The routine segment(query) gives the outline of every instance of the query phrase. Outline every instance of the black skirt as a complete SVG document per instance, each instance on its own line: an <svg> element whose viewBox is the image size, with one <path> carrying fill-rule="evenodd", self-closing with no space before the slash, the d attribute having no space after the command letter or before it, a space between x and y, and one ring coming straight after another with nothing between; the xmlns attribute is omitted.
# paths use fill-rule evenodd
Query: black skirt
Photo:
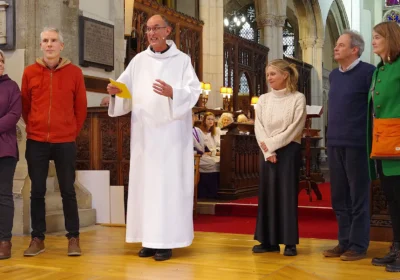
<svg viewBox="0 0 400 280"><path fill-rule="evenodd" d="M277 157L277 163L272 163L265 160L262 153L260 153L260 178L257 221L254 239L263 244L270 245L276 245L280 244L291 245L299 244L298 221L298 195L299 175L301 164L301 145L292 141L290 144L276 151Z"/></svg>

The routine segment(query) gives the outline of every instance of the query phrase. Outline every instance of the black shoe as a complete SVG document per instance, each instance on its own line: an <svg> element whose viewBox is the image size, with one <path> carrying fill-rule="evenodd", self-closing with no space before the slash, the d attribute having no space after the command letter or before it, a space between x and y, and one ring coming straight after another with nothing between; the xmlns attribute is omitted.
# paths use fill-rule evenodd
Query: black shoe
<svg viewBox="0 0 400 280"><path fill-rule="evenodd" d="M382 258L373 258L371 263L376 266L386 266L386 265L394 263L396 260L396 255L400 250L400 242L393 242L392 247L391 245L389 253Z"/></svg>
<svg viewBox="0 0 400 280"><path fill-rule="evenodd" d="M172 250L170 249L158 249L155 255L154 254L154 259L157 261L164 261L170 259L172 256Z"/></svg>
<svg viewBox="0 0 400 280"><path fill-rule="evenodd" d="M392 263L386 265L386 271L389 272L400 272L400 252L398 252L397 255L396 261Z"/></svg>
<svg viewBox="0 0 400 280"><path fill-rule="evenodd" d="M284 255L287 256L296 256L297 254L297 252L296 245L286 245L284 252Z"/></svg>
<svg viewBox="0 0 400 280"><path fill-rule="evenodd" d="M274 252L280 252L280 248L279 245L275 245L259 244L260 245L255 245L252 249L253 253L257 253Z"/></svg>
<svg viewBox="0 0 400 280"><path fill-rule="evenodd" d="M151 257L155 255L157 250L155 249L143 247L139 252L139 257Z"/></svg>

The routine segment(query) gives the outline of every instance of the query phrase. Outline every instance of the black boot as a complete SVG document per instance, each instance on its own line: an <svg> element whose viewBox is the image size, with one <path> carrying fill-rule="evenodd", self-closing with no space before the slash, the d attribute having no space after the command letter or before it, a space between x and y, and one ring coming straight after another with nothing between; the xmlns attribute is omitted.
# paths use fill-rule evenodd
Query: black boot
<svg viewBox="0 0 400 280"><path fill-rule="evenodd" d="M296 245L286 245L285 248L284 252L284 256L296 256L297 254L297 252Z"/></svg>
<svg viewBox="0 0 400 280"><path fill-rule="evenodd" d="M376 266L386 266L386 265L394 263L396 260L396 256L397 254L400 250L400 242L393 242L391 247L389 253L382 258L373 258L372 260L372 264Z"/></svg>
<svg viewBox="0 0 400 280"><path fill-rule="evenodd" d="M386 265L386 271L389 272L400 272L400 251L397 251L397 257L395 261L391 263Z"/></svg>

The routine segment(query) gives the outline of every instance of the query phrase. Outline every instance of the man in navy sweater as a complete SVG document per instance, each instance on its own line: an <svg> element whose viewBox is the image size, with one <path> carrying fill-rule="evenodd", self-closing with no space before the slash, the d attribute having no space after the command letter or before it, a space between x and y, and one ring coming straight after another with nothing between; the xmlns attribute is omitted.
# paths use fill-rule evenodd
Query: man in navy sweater
<svg viewBox="0 0 400 280"><path fill-rule="evenodd" d="M328 114L328 131L327 135L328 161L330 170L332 207L336 215L339 229L338 234L339 244L334 248L323 252L324 257L339 257L343 260L348 261L358 260L364 258L369 245L369 231L370 227L369 208L370 181L368 173L368 165L366 147L366 135L368 92L370 88L372 76L375 69L373 65L360 61L360 57L364 49L364 40L358 33L351 31L345 31L339 38L334 49L334 57L340 66L332 71L329 77L330 83Z"/></svg>

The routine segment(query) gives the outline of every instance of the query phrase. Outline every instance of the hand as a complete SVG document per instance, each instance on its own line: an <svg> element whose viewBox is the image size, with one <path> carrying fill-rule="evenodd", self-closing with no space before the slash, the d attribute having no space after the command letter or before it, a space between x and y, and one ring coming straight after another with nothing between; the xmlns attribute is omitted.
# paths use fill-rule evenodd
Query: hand
<svg viewBox="0 0 400 280"><path fill-rule="evenodd" d="M277 162L277 158L276 155L273 155L269 157L266 159L272 163L276 163Z"/></svg>
<svg viewBox="0 0 400 280"><path fill-rule="evenodd" d="M268 152L268 149L265 143L263 142L261 142L260 145L262 149L264 152Z"/></svg>
<svg viewBox="0 0 400 280"><path fill-rule="evenodd" d="M107 90L108 94L113 95L115 95L121 93L122 91L118 88L110 83L107 86Z"/></svg>
<svg viewBox="0 0 400 280"><path fill-rule="evenodd" d="M161 80L157 79L155 83L153 83L153 88L154 92L160 95L161 95L172 98L173 96L173 91L172 87L168 84Z"/></svg>

